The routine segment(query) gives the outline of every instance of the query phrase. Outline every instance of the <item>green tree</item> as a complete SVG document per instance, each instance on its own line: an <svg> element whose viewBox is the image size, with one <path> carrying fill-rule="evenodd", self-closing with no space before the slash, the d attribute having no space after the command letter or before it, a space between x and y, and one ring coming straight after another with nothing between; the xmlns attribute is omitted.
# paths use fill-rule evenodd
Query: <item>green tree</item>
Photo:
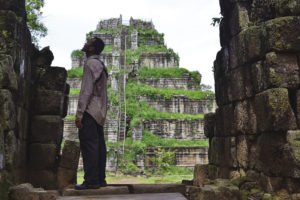
<svg viewBox="0 0 300 200"><path fill-rule="evenodd" d="M46 27L41 20L43 12L41 10L44 6L44 0L26 0L26 4L27 20L27 24L31 33L33 42L34 43L37 45L40 38L45 37L47 34L48 29Z"/></svg>

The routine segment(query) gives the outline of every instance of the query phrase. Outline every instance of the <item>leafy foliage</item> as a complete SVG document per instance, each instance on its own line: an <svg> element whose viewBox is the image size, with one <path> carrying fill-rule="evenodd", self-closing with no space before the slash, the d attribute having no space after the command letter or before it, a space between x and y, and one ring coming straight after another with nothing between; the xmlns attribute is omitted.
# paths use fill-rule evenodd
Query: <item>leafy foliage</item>
<svg viewBox="0 0 300 200"><path fill-rule="evenodd" d="M71 58L77 58L82 59L84 56L85 55L84 52L79 49L75 50L73 50L71 54Z"/></svg>
<svg viewBox="0 0 300 200"><path fill-rule="evenodd" d="M188 70L184 68L173 67L169 68L151 68L143 67L138 70L138 75L140 80L144 80L150 78L180 78L186 76L184 75L188 75L192 77L192 80L194 80L194 82L200 84L200 79L201 75L197 71L191 72Z"/></svg>
<svg viewBox="0 0 300 200"><path fill-rule="evenodd" d="M26 7L27 17L27 24L30 31L32 35L32 39L35 44L38 45L38 41L41 37L45 37L47 34L48 29L46 27L41 20L43 12L41 10L44 6L44 0L26 0L25 9Z"/></svg>
<svg viewBox="0 0 300 200"><path fill-rule="evenodd" d="M83 68L81 67L76 67L78 68L73 68L67 71L68 77L69 78L82 78L83 76Z"/></svg>
<svg viewBox="0 0 300 200"><path fill-rule="evenodd" d="M71 88L70 91L69 95L71 96L75 96L79 95L80 91L80 89L76 88Z"/></svg>
<svg viewBox="0 0 300 200"><path fill-rule="evenodd" d="M170 99L175 95L184 95L190 99L194 100L213 99L215 94L211 91L190 90L177 89L165 88L157 88L141 84L137 84L136 82L128 82L126 89L127 89L127 95L128 97L132 96L136 97L141 96L148 96L153 98L157 98L160 97L166 99Z"/></svg>

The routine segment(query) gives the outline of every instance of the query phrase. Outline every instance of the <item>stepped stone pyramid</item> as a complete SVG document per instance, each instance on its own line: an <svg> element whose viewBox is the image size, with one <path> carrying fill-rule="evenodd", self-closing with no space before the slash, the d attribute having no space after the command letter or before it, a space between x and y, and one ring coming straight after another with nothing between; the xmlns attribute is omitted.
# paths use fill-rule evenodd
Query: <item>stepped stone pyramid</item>
<svg viewBox="0 0 300 200"><path fill-rule="evenodd" d="M201 76L198 72L190 72L187 70L179 67L179 57L173 50L166 47L164 39L164 34L157 32L152 21L146 21L130 18L129 22L124 23L122 16L115 18L100 21L96 30L89 33L86 37L96 36L103 39L106 45L101 57L108 68L110 73L109 82L109 95L110 99L108 115L105 127L105 133L107 141L111 143L116 143L121 142L130 136L135 141L142 141L144 131L147 131L164 139L195 140L205 139L203 125L203 118L199 117L182 117L178 118L170 117L157 117L149 118L141 116L139 122L134 124L136 113L146 111L136 110L133 115L130 111L128 91L132 92L133 86L139 86L143 88L149 88L155 92L159 90L163 91L175 91L174 94L167 98L163 95L151 95L139 93L134 94L135 102L145 102L149 107L149 110L153 109L158 113L162 112L166 114L179 114L192 116L211 112L215 110L214 97L212 93L203 98L194 99L180 93L180 91L191 91L195 93L201 92L200 88ZM181 166L192 167L196 164L203 163L207 163L207 147L191 147L184 146L180 147L164 147L163 150L175 152L177 166ZM137 155L134 164L141 169L154 165L149 161L158 154L156 147L146 148L145 154ZM72 69L68 72L82 68L86 56L78 50L74 50L71 55L72 61ZM69 103L68 116L75 116L78 99L78 93L69 97ZM149 70L152 72L156 70L160 73L167 72L171 70L182 73L177 76L168 76L160 75L152 76L146 73L146 76L141 76L142 70ZM118 152L114 151L108 159L108 170L114 171L118 168L116 159ZM72 90L80 89L81 83L81 78L69 76L68 81ZM65 137L77 131L72 120L65 120Z"/></svg>

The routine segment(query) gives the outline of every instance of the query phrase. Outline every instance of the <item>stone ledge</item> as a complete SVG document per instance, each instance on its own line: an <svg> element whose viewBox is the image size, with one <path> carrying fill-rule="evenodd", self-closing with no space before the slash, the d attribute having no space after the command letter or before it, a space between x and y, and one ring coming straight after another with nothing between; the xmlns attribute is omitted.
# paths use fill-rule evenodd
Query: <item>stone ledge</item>
<svg viewBox="0 0 300 200"><path fill-rule="evenodd" d="M128 194L130 193L127 186L108 186L98 189L80 190L71 189L67 189L62 192L62 196L81 196L96 195L100 195L117 194Z"/></svg>

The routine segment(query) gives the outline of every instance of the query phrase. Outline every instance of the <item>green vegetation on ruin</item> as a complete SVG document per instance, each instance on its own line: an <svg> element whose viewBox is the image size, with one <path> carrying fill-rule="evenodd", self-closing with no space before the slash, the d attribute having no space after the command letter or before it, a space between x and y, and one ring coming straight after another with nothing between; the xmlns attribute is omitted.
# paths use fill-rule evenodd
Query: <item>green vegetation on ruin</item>
<svg viewBox="0 0 300 200"><path fill-rule="evenodd" d="M78 96L80 93L80 89L78 88L70 88L70 91L69 96Z"/></svg>
<svg viewBox="0 0 300 200"><path fill-rule="evenodd" d="M76 49L78 50L73 50L71 54L71 58L77 58L82 59L84 56L84 52L80 51L82 50Z"/></svg>
<svg viewBox="0 0 300 200"><path fill-rule="evenodd" d="M139 80L143 80L151 78L179 78L183 77L187 75L192 77L192 80L196 81L194 82L200 84L201 80L201 75L196 71L191 72L188 70L184 68L173 67L169 68L151 68L143 67L138 70L138 74Z"/></svg>
<svg viewBox="0 0 300 200"><path fill-rule="evenodd" d="M113 46L111 45L106 45L102 53L111 53L113 49Z"/></svg>
<svg viewBox="0 0 300 200"><path fill-rule="evenodd" d="M175 95L183 95L192 100L198 100L211 99L211 101L214 97L214 93L211 91L191 90L178 89L166 88L157 88L142 84L133 81L129 81L126 86L126 93L128 97L129 98L133 96L133 97L146 96L153 98L163 98L167 100L169 100Z"/></svg>
<svg viewBox="0 0 300 200"><path fill-rule="evenodd" d="M208 147L208 140L182 140L162 138L153 134L145 129L143 132L143 137L141 141L134 141L131 137L127 137L124 144L124 152L119 159L119 166L122 173L128 174L132 174L139 173L140 171L136 164L136 155L142 155L146 152L147 148L156 147L158 156L150 160L156 164L155 170L151 168L145 171L146 175L148 173L152 174L153 173L159 175L174 174L172 175L189 174L192 172L183 168L174 166L175 160L175 152L170 149L166 150L165 148L180 147ZM123 142L113 143L107 143L107 147L109 154L114 153L117 149L121 150L123 146Z"/></svg>
<svg viewBox="0 0 300 200"><path fill-rule="evenodd" d="M175 60L179 61L179 57L174 51L174 50L163 45L147 45L149 46L144 45L143 46L139 46L139 48L135 50L136 49L127 49L126 52L126 64L130 64L134 62L134 61L138 61L140 57L142 54L161 53L166 53L167 55L167 57L171 58L172 56L176 59Z"/></svg>
<svg viewBox="0 0 300 200"><path fill-rule="evenodd" d="M73 68L67 71L67 74L68 78L82 78L83 76L83 68L81 67L76 67L78 68Z"/></svg>

